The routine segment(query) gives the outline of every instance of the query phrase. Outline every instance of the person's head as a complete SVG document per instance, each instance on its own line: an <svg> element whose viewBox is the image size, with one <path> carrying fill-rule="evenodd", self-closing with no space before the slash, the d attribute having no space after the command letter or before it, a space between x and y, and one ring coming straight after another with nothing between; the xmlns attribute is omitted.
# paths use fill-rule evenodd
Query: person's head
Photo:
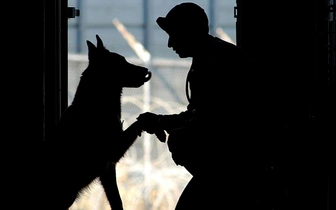
<svg viewBox="0 0 336 210"><path fill-rule="evenodd" d="M161 17L157 18L156 22L169 36L168 43L168 47L173 49L181 58L192 57L195 50L197 50L198 41L209 34L209 27L208 18L203 8L196 4L191 2L186 2L177 5L170 10L165 17Z"/></svg>

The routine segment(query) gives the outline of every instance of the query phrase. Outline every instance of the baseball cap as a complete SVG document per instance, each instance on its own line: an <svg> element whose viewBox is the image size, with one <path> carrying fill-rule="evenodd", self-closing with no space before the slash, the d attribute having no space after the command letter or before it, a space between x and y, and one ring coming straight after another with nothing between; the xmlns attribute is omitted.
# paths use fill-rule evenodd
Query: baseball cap
<svg viewBox="0 0 336 210"><path fill-rule="evenodd" d="M209 33L208 18L203 8L196 4L192 2L185 2L175 6L169 11L165 17L159 17L156 21L160 28L161 28L168 33L179 31L184 31L186 30L199 33Z"/></svg>

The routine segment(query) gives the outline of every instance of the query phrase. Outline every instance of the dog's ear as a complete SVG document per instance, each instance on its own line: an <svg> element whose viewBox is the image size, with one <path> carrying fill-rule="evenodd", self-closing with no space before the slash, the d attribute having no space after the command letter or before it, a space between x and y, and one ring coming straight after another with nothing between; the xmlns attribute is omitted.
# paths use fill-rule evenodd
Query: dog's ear
<svg viewBox="0 0 336 210"><path fill-rule="evenodd" d="M91 41L87 40L86 42L87 42L88 49L88 53L89 59L91 57L93 52L95 52L96 48L96 47Z"/></svg>
<svg viewBox="0 0 336 210"><path fill-rule="evenodd" d="M97 44L97 48L104 48L104 45L102 40L99 36L99 35L96 34Z"/></svg>

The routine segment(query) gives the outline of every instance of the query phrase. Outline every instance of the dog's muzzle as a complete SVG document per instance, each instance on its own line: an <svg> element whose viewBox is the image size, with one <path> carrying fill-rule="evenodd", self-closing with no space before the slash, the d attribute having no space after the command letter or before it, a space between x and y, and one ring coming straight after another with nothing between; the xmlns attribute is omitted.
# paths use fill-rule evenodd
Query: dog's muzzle
<svg viewBox="0 0 336 210"><path fill-rule="evenodd" d="M150 80L152 75L151 71L148 71L146 76L145 77L144 83L145 82L146 82Z"/></svg>

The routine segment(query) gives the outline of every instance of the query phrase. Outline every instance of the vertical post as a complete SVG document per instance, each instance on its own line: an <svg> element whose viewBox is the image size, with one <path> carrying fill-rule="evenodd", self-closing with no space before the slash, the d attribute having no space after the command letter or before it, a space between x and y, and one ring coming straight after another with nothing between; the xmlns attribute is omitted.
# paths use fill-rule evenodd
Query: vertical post
<svg viewBox="0 0 336 210"><path fill-rule="evenodd" d="M44 33L46 34L44 44L45 52L44 63L45 67L44 76L44 116L44 132L43 137L44 139L53 138L52 135L61 116L62 111L67 107L67 66L68 68L67 59L68 50L67 33L68 29L67 6L68 0L55 0L53 1L45 1L45 24Z"/></svg>
<svg viewBox="0 0 336 210"><path fill-rule="evenodd" d="M60 69L58 85L59 90L58 91L60 103L59 112L59 117L60 119L62 113L68 106L68 17L67 13L68 7L68 0L61 0L61 3L60 8L62 12L59 14L61 14L60 21L61 24L59 25L60 29L59 36L58 40L59 40L59 54Z"/></svg>
<svg viewBox="0 0 336 210"><path fill-rule="evenodd" d="M83 51L82 47L83 35L83 18L81 14L77 19L77 24L76 37L76 51L77 53L81 53ZM79 11L82 11L83 5L82 7L83 3L84 0L77 0L77 7Z"/></svg>
<svg viewBox="0 0 336 210"><path fill-rule="evenodd" d="M150 7L149 0L143 0L143 22L144 26L143 31L143 44L145 49L149 50L150 30L150 21L149 23Z"/></svg>
<svg viewBox="0 0 336 210"><path fill-rule="evenodd" d="M240 2L241 4L240 0L236 0L236 6L232 9L234 9L234 18L236 18L236 42L238 47L241 47L241 21L239 16L238 15L238 9L240 6Z"/></svg>
<svg viewBox="0 0 336 210"><path fill-rule="evenodd" d="M151 135L145 132L144 135L144 139L143 143L144 149L144 182L146 187L147 185L145 192L146 196L145 207L147 209L151 209L149 199L151 188L151 183L150 179L151 175L151 151L152 147L151 142ZM149 0L143 0L143 21L144 25L143 32L143 41L144 49L148 49L149 47L149 32L150 34L149 27L149 16L150 12L149 11ZM150 81L149 81L144 84L143 89L144 90L143 95L143 112L151 111L150 110ZM145 65L151 70L151 58L149 59L144 61Z"/></svg>
<svg viewBox="0 0 336 210"><path fill-rule="evenodd" d="M147 186L145 190L146 195L145 204L145 209L150 209L150 205L151 205L149 200L151 188L151 173L152 169L151 160L151 151L152 147L151 140L151 136L146 131L144 134L143 148L144 146L144 180L145 186ZM150 81L149 81L144 84L143 89L144 87L143 98L143 102L144 100L143 107L143 112L151 111L150 110ZM149 67L151 62L149 61L144 63L146 64L145 65Z"/></svg>
<svg viewBox="0 0 336 210"><path fill-rule="evenodd" d="M126 40L131 47L135 52L140 59L150 70L151 68L151 57L150 53L146 50L142 44L138 42L132 34L128 32L126 28L124 27L122 23L120 23L118 19L113 19L113 23L117 29L122 35ZM143 143L144 147L144 179L145 184L147 187L145 192L147 196L148 199L149 197L149 193L151 188L150 184L151 166L151 143L150 134L149 134L145 132L144 135L144 139ZM143 101L143 112L150 111L150 80L143 85L144 90ZM145 209L150 209L150 204L147 198L146 207Z"/></svg>
<svg viewBox="0 0 336 210"><path fill-rule="evenodd" d="M211 34L215 34L216 24L216 0L209 0L209 16L208 14L209 18L210 28L210 32Z"/></svg>

